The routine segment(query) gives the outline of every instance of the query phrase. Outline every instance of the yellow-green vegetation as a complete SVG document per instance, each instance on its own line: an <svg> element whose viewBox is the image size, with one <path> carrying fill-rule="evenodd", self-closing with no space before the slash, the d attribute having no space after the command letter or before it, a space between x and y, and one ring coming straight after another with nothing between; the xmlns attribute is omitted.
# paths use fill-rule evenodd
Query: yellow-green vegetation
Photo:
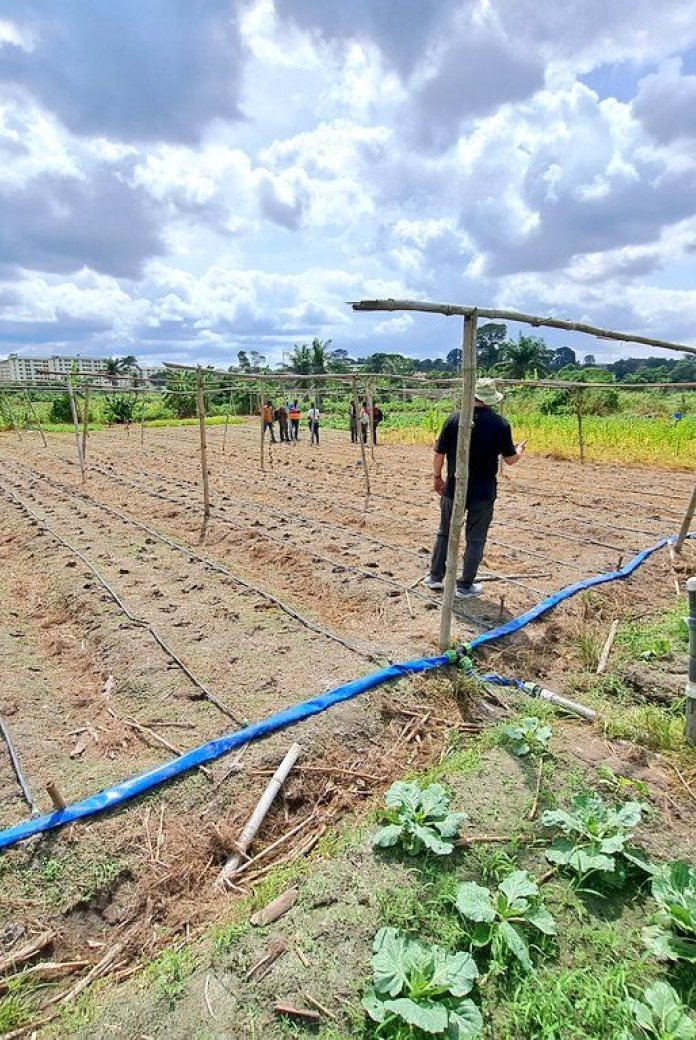
<svg viewBox="0 0 696 1040"><path fill-rule="evenodd" d="M688 415L677 422L673 418L629 415L587 416L583 418L585 457L589 461L641 463L667 469L681 469L691 467L696 456L696 418ZM578 426L577 419L571 415L544 415L525 412L508 416L516 438L528 441L528 451L532 454L549 455L558 459L577 459L579 455ZM423 424L383 429L384 440L389 443L414 444L431 444L435 435L432 424L424 420Z"/></svg>
<svg viewBox="0 0 696 1040"><path fill-rule="evenodd" d="M187 980L195 968L195 961L192 951L186 947L179 950L169 949L160 954L148 967L148 973L154 984L155 991L158 997L172 1006L183 996L186 990Z"/></svg>

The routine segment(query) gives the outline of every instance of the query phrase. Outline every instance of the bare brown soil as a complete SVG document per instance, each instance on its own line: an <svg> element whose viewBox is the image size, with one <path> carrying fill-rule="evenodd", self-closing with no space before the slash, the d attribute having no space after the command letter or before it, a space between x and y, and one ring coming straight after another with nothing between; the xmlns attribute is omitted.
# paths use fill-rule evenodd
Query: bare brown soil
<svg viewBox="0 0 696 1040"><path fill-rule="evenodd" d="M203 532L197 429L146 429L143 447L136 433L117 428L89 436L89 481L81 487L71 438L52 434L46 450L33 438L0 437L0 600L6 606L0 634L0 704L41 811L51 809L44 783L55 780L69 803L171 758L152 733L185 750L237 727L230 717L204 697L191 675L236 717L256 720L367 672L379 663L435 653L439 621L438 598L417 583L425 573L437 519L437 498L430 490L430 451L417 446L379 446L370 469L373 493L366 510L359 454L342 433L322 430L322 445L275 445L272 468L259 471L257 427L231 427L223 456L221 427L208 430L213 515ZM306 766L326 768L325 774L300 771L271 815L254 854L312 811L317 816L303 837L317 841L331 821L356 808L409 765L422 765L437 755L444 741L445 727L416 725L404 736L405 717L384 716L380 707L392 691L360 697L251 748L242 758L242 771L223 779L231 764L227 758L120 811L25 844L1 859L0 943L48 924L56 933L54 959L96 959L120 928L139 914L144 925L137 952L152 952L166 939L210 921L229 898L214 893L212 882L244 819L292 738L304 744ZM528 608L551 591L629 559L635 552L678 528L694 480L691 475L624 467L574 464L530 457L503 477L484 569L486 595L458 612L454 635L463 641ZM487 653L487 665L563 688L567 634L583 630L589 604L575 601ZM593 621L648 611L675 600L674 569L668 553L660 553L627 584L608 586L591 607ZM398 689L399 699L447 717L461 719L449 681L435 680ZM26 817L27 809L3 750L0 754L0 827ZM153 636L152 628L192 673L188 676Z"/></svg>

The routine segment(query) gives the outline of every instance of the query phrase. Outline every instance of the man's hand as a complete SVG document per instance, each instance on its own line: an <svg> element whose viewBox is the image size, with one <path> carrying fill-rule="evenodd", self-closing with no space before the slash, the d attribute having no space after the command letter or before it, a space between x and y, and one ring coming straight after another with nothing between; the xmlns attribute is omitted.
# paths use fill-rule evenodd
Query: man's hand
<svg viewBox="0 0 696 1040"><path fill-rule="evenodd" d="M526 440L520 442L516 447L516 452L520 457L524 453L527 444Z"/></svg>
<svg viewBox="0 0 696 1040"><path fill-rule="evenodd" d="M436 493L441 496L443 495L445 486L443 478L440 476L435 476L433 483L433 488Z"/></svg>

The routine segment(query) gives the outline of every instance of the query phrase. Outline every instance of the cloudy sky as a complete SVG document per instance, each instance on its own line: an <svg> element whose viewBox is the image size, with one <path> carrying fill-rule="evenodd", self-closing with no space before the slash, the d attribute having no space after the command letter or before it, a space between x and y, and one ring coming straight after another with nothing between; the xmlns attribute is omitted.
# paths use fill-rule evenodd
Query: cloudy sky
<svg viewBox="0 0 696 1040"><path fill-rule="evenodd" d="M696 343L696 3L686 0L359 0L0 0L0 352L136 354L144 358L232 363L239 348L259 350L273 363L293 344L318 336L359 355L387 349L426 357L444 353L459 341L456 321L428 316L353 314L344 301L375 296L416 297L546 313ZM607 358L630 351L552 332L548 340Z"/></svg>

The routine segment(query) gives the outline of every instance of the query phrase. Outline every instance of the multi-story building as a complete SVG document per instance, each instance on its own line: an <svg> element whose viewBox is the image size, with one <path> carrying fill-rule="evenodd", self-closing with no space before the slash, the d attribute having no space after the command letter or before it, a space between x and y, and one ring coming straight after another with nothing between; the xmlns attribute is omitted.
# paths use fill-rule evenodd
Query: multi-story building
<svg viewBox="0 0 696 1040"><path fill-rule="evenodd" d="M25 357L11 352L6 359L0 359L0 384L20 383L25 384L50 384L64 383L69 375L90 376L94 386L126 388L129 384L122 378L116 379L107 373L107 359L78 356L63 356L57 355L40 358ZM153 377L159 370L156 366L136 365L131 372L118 374L122 377L130 375L133 385L142 385L143 378L147 386L154 385Z"/></svg>

